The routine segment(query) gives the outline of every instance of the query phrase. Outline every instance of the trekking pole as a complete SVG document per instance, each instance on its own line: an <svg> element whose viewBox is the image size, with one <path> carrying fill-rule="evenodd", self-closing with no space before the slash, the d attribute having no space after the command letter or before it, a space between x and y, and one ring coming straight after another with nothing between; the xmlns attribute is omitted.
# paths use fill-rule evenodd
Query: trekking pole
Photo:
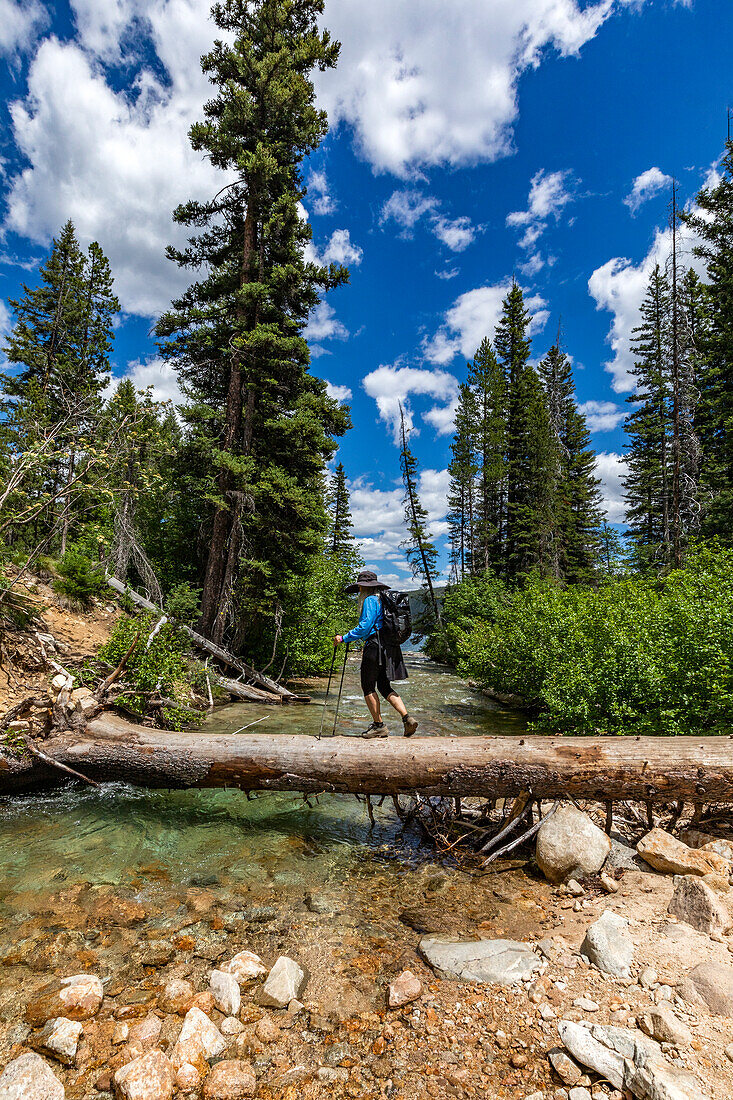
<svg viewBox="0 0 733 1100"><path fill-rule="evenodd" d="M348 641L346 644L344 661L341 674L340 682L333 728L332 736L336 736L336 728L341 701L344 678L348 655L349 647Z"/></svg>
<svg viewBox="0 0 733 1100"><path fill-rule="evenodd" d="M320 727L318 735L318 739L321 739L323 728L328 697L330 693L331 683L336 656L337 648L334 643L332 658L329 673L326 693L324 699Z"/></svg>

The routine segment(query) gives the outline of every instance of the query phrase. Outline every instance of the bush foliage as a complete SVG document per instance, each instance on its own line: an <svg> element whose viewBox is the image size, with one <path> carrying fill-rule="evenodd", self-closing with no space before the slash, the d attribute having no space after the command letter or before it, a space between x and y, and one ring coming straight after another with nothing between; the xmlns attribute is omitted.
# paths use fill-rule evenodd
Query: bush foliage
<svg viewBox="0 0 733 1100"><path fill-rule="evenodd" d="M535 727L569 733L658 734L729 733L733 728L733 552L709 546L693 549L685 566L660 578L633 574L611 579L598 589L579 586L562 587L532 577L522 588L508 589L496 578L475 579L452 590L445 601L443 633L431 642L431 653L449 655L463 673L498 691L522 695L536 712Z"/></svg>
<svg viewBox="0 0 733 1100"><path fill-rule="evenodd" d="M188 638L173 624L167 621L156 631L159 617L152 613L147 612L134 617L122 616L117 622L109 640L99 653L102 658L116 667L137 637L137 643L128 660L123 677L131 686L131 690L118 698L126 708L139 716L146 715L148 698L155 695L171 699L173 705L161 708L161 716L169 728L180 729L200 716L190 705L191 697L190 684L197 679L197 671L190 656Z"/></svg>
<svg viewBox="0 0 733 1100"><path fill-rule="evenodd" d="M56 566L58 575L54 581L54 590L87 610L95 599L107 590L103 569L99 564L95 563L79 549L72 547L67 550Z"/></svg>

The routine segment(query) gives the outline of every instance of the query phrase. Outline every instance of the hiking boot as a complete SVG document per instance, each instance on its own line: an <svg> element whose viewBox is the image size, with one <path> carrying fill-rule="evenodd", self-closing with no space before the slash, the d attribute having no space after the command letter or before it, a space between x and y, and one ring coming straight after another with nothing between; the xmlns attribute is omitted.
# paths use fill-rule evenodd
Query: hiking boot
<svg viewBox="0 0 733 1100"><path fill-rule="evenodd" d="M388 733L387 728L384 722L373 722L361 735L362 738L369 739L387 737Z"/></svg>
<svg viewBox="0 0 733 1100"><path fill-rule="evenodd" d="M410 737L415 733L418 727L418 722L408 714L403 718L404 734L405 737Z"/></svg>

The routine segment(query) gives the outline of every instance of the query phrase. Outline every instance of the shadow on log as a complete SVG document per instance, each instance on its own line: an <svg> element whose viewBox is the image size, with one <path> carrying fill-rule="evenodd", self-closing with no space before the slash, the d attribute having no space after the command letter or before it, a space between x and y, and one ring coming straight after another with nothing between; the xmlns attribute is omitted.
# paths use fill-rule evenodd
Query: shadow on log
<svg viewBox="0 0 733 1100"><path fill-rule="evenodd" d="M733 753L729 737L564 738L543 736L442 738L438 737L390 738L375 744L357 737L317 738L303 735L235 735L161 731L132 724L108 711L91 721L83 732L69 730L43 741L44 754L96 781L123 781L147 788L230 787L250 791L267 790L395 795L418 792L426 795L508 797L527 791L534 799L581 797L602 801L629 799L647 802L666 802L678 799L696 802L733 802ZM60 774L30 753L21 757L0 753L0 794L59 784Z"/></svg>

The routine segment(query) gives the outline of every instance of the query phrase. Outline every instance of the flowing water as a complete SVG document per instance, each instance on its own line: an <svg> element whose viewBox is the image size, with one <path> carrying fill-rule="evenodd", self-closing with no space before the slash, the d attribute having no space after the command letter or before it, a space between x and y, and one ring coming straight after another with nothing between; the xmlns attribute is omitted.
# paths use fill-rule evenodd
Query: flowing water
<svg viewBox="0 0 733 1100"><path fill-rule="evenodd" d="M423 857L417 837L404 835L392 809L378 813L376 829L371 830L364 806L349 796L324 796L307 804L299 794L269 794L248 800L239 790L149 791L110 783L99 790L71 785L62 792L0 800L0 900L21 890L52 891L76 882L118 885L137 883L146 876L182 885L204 880L284 884L301 876L308 887L343 879L370 859L411 864ZM419 735L461 736L521 733L525 727L523 717L502 709L458 678L452 671L415 653L407 655L409 682L399 686L408 707L420 720ZM309 706L261 708L239 703L217 709L201 730L247 736L236 732L248 724L253 733L319 733L326 681L311 681L306 686L314 702ZM358 734L370 721L359 689L358 659L348 659L337 728L340 734ZM339 677L336 673L325 710L324 737L332 734ZM401 723L387 704L383 711L393 735L401 735Z"/></svg>
<svg viewBox="0 0 733 1100"><path fill-rule="evenodd" d="M283 951L296 951L310 970L309 994L343 1011L374 998L376 975L410 949L429 909L428 925L465 933L491 920L498 930L520 932L523 910L499 905L464 872L440 866L420 835L403 827L388 801L376 811L376 824L371 828L364 804L351 797L332 795L306 801L301 795L269 793L249 799L239 790L149 791L112 783L98 790L78 786L0 801L0 962L0 1021L17 1017L17 991L48 981L49 972L66 974L94 968L112 983L121 979L130 986L152 980L140 954L141 944L163 937L175 947L177 972L204 980L212 959L247 945L268 959ZM522 734L523 718L499 708L448 670L415 653L408 655L409 682L399 688L423 735ZM232 733L261 718L251 729L261 733L319 733L326 681L305 684L314 704L267 709L239 704L217 709L201 731ZM338 732L355 735L368 724L355 657L346 665ZM332 733L338 677L334 678L323 728ZM392 735L401 735L401 722L384 706ZM414 913L407 924L397 918L406 911ZM521 894L523 879L517 871L515 887Z"/></svg>

